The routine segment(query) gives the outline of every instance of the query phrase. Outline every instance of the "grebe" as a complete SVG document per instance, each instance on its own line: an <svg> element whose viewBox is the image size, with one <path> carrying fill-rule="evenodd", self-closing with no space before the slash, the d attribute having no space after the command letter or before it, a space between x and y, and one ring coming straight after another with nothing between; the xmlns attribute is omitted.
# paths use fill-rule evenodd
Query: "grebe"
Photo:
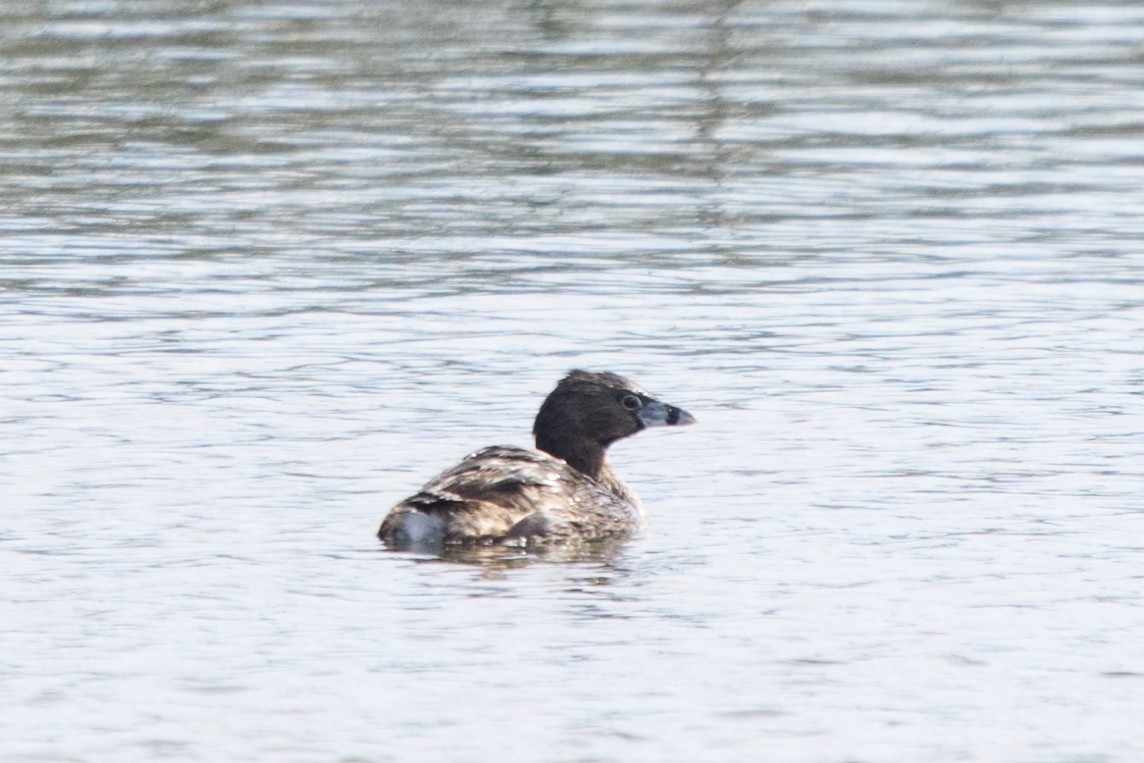
<svg viewBox="0 0 1144 763"><path fill-rule="evenodd" d="M488 447L466 456L460 463L437 476L414 495L393 506L377 533L390 549L431 548L447 544L544 543L626 537L644 529L647 517L637 497L606 463L606 450L612 443L650 426L680 426L695 423L695 418L683 409L661 402L645 390L615 373L574 370L561 380L542 405L533 426L536 449L502 446Z"/></svg>

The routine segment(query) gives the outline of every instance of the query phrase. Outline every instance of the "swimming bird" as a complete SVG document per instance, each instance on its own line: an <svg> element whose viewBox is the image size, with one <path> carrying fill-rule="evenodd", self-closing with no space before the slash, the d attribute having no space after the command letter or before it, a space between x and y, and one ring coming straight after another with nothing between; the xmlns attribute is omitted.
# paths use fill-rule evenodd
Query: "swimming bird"
<svg viewBox="0 0 1144 763"><path fill-rule="evenodd" d="M496 445L476 451L426 484L421 490L391 508L377 535L392 549L425 549L454 544L527 544L620 538L636 534L646 526L646 514L638 498L614 472L606 461L606 449L614 442L651 426L680 426L695 423L695 418L684 410L662 402L634 383L614 373L574 370L566 375L544 401L534 422L535 449Z"/></svg>

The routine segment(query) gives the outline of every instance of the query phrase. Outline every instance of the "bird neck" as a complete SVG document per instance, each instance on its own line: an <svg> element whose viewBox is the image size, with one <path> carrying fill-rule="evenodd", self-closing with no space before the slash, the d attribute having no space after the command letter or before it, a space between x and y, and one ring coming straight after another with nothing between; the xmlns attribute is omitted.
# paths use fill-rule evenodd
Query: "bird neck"
<svg viewBox="0 0 1144 763"><path fill-rule="evenodd" d="M599 479L603 473L612 474L605 461L606 445L582 438L566 437L541 432L536 434L536 448L566 462L574 468L594 479Z"/></svg>

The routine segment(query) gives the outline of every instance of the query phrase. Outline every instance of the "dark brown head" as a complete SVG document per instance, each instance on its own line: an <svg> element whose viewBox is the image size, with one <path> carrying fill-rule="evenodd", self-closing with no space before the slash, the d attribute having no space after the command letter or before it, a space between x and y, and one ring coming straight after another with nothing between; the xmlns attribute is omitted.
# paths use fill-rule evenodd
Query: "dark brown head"
<svg viewBox="0 0 1144 763"><path fill-rule="evenodd" d="M606 448L617 440L631 435L647 427L663 425L676 426L694 423L695 418L682 409L660 402L645 390L619 375L606 372L595 373L573 370L559 384L545 400L536 418L533 431L537 448L563 459L581 471L596 477L602 465Z"/></svg>

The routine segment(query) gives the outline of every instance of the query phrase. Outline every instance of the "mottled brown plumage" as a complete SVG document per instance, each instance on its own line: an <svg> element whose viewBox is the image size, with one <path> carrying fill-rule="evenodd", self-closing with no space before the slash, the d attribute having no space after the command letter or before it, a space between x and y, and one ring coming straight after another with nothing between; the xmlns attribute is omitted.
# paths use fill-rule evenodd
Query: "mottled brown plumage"
<svg viewBox="0 0 1144 763"><path fill-rule="evenodd" d="M695 418L681 409L659 402L649 393L616 374L571 371L544 402L534 422L535 450L506 446L489 447L472 454L425 485L419 492L393 507L381 525L378 536L391 548L430 548L445 544L546 542L624 537L640 531L647 521L637 497L612 471L605 459L607 446L648 426L691 424Z"/></svg>

